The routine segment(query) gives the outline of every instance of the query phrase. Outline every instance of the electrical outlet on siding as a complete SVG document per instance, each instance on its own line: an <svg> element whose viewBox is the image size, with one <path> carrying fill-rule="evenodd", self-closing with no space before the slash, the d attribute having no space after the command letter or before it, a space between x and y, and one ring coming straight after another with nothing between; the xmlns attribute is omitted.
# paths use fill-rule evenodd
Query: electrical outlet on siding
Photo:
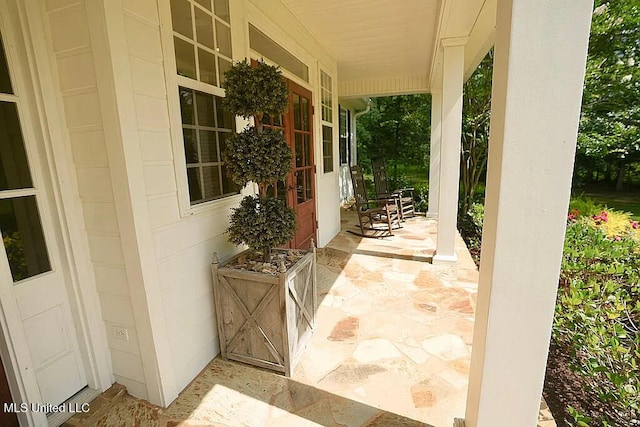
<svg viewBox="0 0 640 427"><path fill-rule="evenodd" d="M126 341L129 341L129 336L128 329L123 327L112 326L112 334L114 338Z"/></svg>

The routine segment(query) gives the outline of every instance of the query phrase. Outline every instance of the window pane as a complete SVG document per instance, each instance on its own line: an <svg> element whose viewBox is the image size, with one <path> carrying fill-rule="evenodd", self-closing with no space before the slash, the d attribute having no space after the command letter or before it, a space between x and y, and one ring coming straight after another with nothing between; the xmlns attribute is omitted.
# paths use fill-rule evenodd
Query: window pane
<svg viewBox="0 0 640 427"><path fill-rule="evenodd" d="M13 279L16 282L42 273L51 270L49 259L39 214L34 196L0 200L0 227L4 245Z"/></svg>
<svg viewBox="0 0 640 427"><path fill-rule="evenodd" d="M196 0L196 2L204 7L208 10L211 11L211 0Z"/></svg>
<svg viewBox="0 0 640 427"><path fill-rule="evenodd" d="M201 10L195 7L196 29L197 42L212 49L215 49L213 33L213 20L212 16Z"/></svg>
<svg viewBox="0 0 640 427"><path fill-rule="evenodd" d="M219 148L219 152L222 154L224 152L226 145L226 140L231 137L233 133L229 132L219 132L218 134Z"/></svg>
<svg viewBox="0 0 640 427"><path fill-rule="evenodd" d="M333 156L332 133L333 129L331 127L323 125L322 130L323 136L323 169L324 173L333 172Z"/></svg>
<svg viewBox="0 0 640 427"><path fill-rule="evenodd" d="M173 26L173 30L193 40L192 26L191 9L190 3L186 0L171 0L171 13Z"/></svg>
<svg viewBox="0 0 640 427"><path fill-rule="evenodd" d="M232 57L231 36L230 28L224 24L216 20L216 30L217 44L218 52L228 57Z"/></svg>
<svg viewBox="0 0 640 427"><path fill-rule="evenodd" d="M19 121L16 104L8 102L0 102L0 190L16 189L32 187L32 183Z"/></svg>
<svg viewBox="0 0 640 427"><path fill-rule="evenodd" d="M228 0L214 0L214 11L216 15L217 16L222 19L228 23L230 22L229 5L229 4Z"/></svg>
<svg viewBox="0 0 640 427"><path fill-rule="evenodd" d="M9 74L8 67L4 50L1 37L0 38L0 93L4 93L11 94L13 93L10 79Z"/></svg>
<svg viewBox="0 0 640 427"><path fill-rule="evenodd" d="M198 48L200 76L200 81L216 86L218 85L216 73L215 62L215 56L212 54L200 48Z"/></svg>
<svg viewBox="0 0 640 427"><path fill-rule="evenodd" d="M179 92L180 102L182 121L183 124L188 124L195 125L194 107L193 96L193 91L185 88L179 87Z"/></svg>
<svg viewBox="0 0 640 427"><path fill-rule="evenodd" d="M222 98L216 97L217 125L218 128L224 129L235 130L235 117L226 109L222 105Z"/></svg>
<svg viewBox="0 0 640 427"><path fill-rule="evenodd" d="M224 88L224 73L230 69L231 69L232 65L230 61L228 61L221 57L218 57L219 70L220 80L221 84L219 85Z"/></svg>
<svg viewBox="0 0 640 427"><path fill-rule="evenodd" d="M216 136L216 132L212 131L199 131L200 141L201 154L202 158L202 163L218 162L219 161L217 149Z"/></svg>
<svg viewBox="0 0 640 427"><path fill-rule="evenodd" d="M211 199L222 195L221 189L220 174L220 166L208 166L202 168L203 174L203 178L205 194L205 199Z"/></svg>
<svg viewBox="0 0 640 427"><path fill-rule="evenodd" d="M225 167L222 168L223 189L223 193L225 194L236 193L240 190L239 186L234 183L231 179L226 171Z"/></svg>
<svg viewBox="0 0 640 427"><path fill-rule="evenodd" d="M202 92L196 92L196 102L198 127L199 126L215 127L215 123L214 102L213 96Z"/></svg>
<svg viewBox="0 0 640 427"><path fill-rule="evenodd" d="M189 168L188 166L187 173L189 190L190 198L192 204L202 200L203 199L203 195L201 187L199 172L199 167L195 167Z"/></svg>
<svg viewBox="0 0 640 427"><path fill-rule="evenodd" d="M194 47L193 45L174 36L174 42L176 59L177 71L178 74L189 78L196 79L196 73L195 58Z"/></svg>
<svg viewBox="0 0 640 427"><path fill-rule="evenodd" d="M183 129L183 136L184 142L186 163L199 163L199 158L197 146L196 131L193 129Z"/></svg>

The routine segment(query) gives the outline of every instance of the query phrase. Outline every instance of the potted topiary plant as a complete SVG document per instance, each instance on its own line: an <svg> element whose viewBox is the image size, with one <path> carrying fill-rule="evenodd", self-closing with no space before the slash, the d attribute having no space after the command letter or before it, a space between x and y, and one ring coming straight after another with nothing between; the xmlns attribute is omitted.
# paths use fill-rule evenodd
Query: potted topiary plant
<svg viewBox="0 0 640 427"><path fill-rule="evenodd" d="M286 81L277 68L260 62L252 66L246 62L237 62L225 75L225 106L233 114L252 119L253 123L240 132L227 139L223 155L229 177L237 184L243 187L252 182L258 186L258 194L245 196L231 215L228 233L231 242L248 246L248 250L220 265L215 252L212 268L216 309L221 355L225 359L232 359L281 372L289 377L315 326L316 289L315 268L315 251L313 247L307 252L274 248L290 241L296 231L296 214L284 201L270 195L269 189L279 181L285 180L292 167L292 153L281 131L263 126L264 116L277 116L285 113L288 107L288 89Z"/></svg>

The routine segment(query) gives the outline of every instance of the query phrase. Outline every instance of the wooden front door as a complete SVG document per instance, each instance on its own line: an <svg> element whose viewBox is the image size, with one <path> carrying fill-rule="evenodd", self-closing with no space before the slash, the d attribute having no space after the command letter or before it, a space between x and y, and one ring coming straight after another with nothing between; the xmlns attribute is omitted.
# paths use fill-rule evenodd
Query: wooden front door
<svg viewBox="0 0 640 427"><path fill-rule="evenodd" d="M295 209L297 218L297 231L286 247L300 249L308 249L311 239L317 242L316 232L315 173L314 155L312 94L309 90L289 80L288 81L290 95L288 111L280 118L265 117L263 125L283 130L286 140L293 153L292 171L287 177L285 182L279 182L274 190L276 197L286 201L287 205Z"/></svg>

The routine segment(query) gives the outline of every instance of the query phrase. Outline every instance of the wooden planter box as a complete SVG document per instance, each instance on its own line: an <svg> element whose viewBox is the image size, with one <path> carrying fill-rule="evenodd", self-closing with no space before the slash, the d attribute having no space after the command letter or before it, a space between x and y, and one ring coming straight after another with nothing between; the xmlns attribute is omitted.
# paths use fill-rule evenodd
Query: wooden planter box
<svg viewBox="0 0 640 427"><path fill-rule="evenodd" d="M314 249L308 252L284 273L273 275L235 269L219 266L215 252L212 270L216 313L222 358L234 360L282 373L286 376L290 376L315 328L315 318L317 294L316 283L316 254ZM241 255L238 255L227 262L232 262Z"/></svg>

